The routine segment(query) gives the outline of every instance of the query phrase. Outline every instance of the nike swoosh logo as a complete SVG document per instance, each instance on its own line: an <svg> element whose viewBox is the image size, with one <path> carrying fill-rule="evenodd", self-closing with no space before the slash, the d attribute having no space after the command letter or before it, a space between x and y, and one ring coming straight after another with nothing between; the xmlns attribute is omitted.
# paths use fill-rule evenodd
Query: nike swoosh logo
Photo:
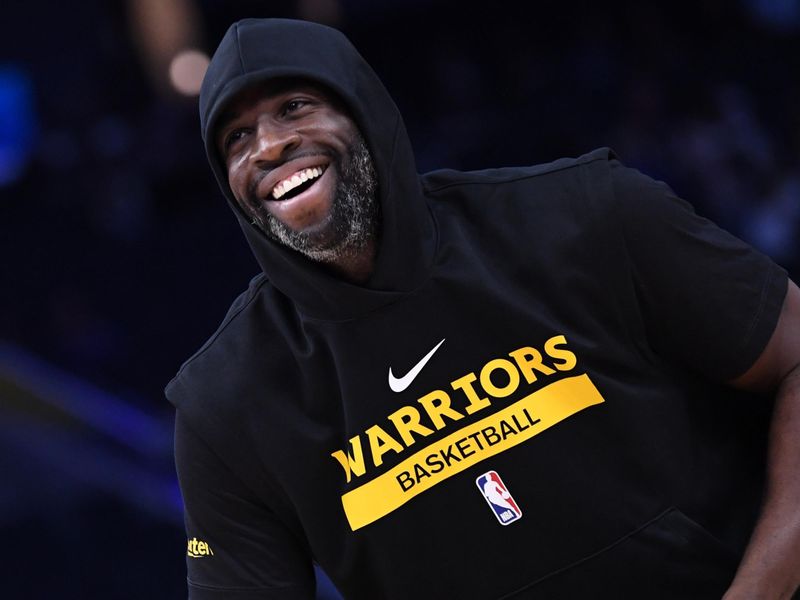
<svg viewBox="0 0 800 600"><path fill-rule="evenodd" d="M394 376L391 367L389 369L388 382L391 390L398 393L404 391L414 380L441 345L444 343L445 339L442 339L438 344L415 365L405 376L398 378Z"/></svg>

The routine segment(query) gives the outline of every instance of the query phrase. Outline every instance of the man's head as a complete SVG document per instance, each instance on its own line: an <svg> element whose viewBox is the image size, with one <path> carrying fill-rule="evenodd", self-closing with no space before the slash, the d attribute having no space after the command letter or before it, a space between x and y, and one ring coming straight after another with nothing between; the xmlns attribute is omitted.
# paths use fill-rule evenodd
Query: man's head
<svg viewBox="0 0 800 600"><path fill-rule="evenodd" d="M319 262L338 264L351 260L359 254L374 251L379 221L379 205L376 198L377 180L371 156L363 138L342 104L331 92L309 80L280 78L257 83L242 90L225 105L213 133L213 141L226 169L231 191L245 214L271 238Z"/></svg>
<svg viewBox="0 0 800 600"><path fill-rule="evenodd" d="M394 294L416 289L429 274L437 238L435 227L417 172L411 145L398 108L373 70L342 33L320 24L284 19L246 19L233 24L225 34L208 67L199 98L201 132L209 162L220 187L234 209L254 256L274 287L315 314L364 309L364 302L380 305ZM283 184L276 200L269 199L280 180L306 168L323 169L305 173L315 178L309 197L290 199ZM220 142L234 149L239 139L250 142L250 129L270 133L245 153L250 159L220 155ZM287 91L274 88L288 81L303 84L293 92L313 93L316 97L271 106L270 100ZM252 119L230 138L218 138L230 123L225 116L246 114ZM305 256L325 261L330 269L313 268ZM257 159L256 149L271 150ZM301 251L289 253L283 243Z"/></svg>

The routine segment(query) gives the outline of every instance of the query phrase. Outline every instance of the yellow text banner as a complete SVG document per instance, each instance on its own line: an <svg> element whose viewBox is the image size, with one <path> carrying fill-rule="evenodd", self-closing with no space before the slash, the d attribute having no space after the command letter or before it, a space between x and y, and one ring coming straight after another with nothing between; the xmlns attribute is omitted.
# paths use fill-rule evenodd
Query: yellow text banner
<svg viewBox="0 0 800 600"><path fill-rule="evenodd" d="M461 429L417 452L385 473L343 495L342 500L345 513L352 530L356 530L379 519L395 510L414 497L452 476L490 457L503 452L529 439L565 419L590 406L602 403L604 399L587 375L583 374L557 381L523 398L485 418Z"/></svg>

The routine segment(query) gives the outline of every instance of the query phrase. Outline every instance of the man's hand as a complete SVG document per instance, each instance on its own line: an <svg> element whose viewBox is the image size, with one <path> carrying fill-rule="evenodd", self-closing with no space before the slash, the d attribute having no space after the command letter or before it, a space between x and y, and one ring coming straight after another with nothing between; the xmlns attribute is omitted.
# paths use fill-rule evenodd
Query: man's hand
<svg viewBox="0 0 800 600"><path fill-rule="evenodd" d="M733 582L722 600L768 600L789 599L800 586L800 289L790 280L788 291L776 329L764 351L754 365L744 374L730 382L733 386L754 391L777 390L770 431L767 470L767 483L761 513Z"/></svg>

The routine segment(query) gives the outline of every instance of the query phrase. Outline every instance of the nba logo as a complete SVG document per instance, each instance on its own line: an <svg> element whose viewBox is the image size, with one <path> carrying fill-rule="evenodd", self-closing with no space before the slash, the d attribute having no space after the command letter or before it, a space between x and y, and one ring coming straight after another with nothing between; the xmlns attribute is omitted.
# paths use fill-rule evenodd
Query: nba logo
<svg viewBox="0 0 800 600"><path fill-rule="evenodd" d="M479 476L476 480L476 484L498 520L502 525L506 525L521 518L522 514L521 511L498 474L494 471L490 471Z"/></svg>

